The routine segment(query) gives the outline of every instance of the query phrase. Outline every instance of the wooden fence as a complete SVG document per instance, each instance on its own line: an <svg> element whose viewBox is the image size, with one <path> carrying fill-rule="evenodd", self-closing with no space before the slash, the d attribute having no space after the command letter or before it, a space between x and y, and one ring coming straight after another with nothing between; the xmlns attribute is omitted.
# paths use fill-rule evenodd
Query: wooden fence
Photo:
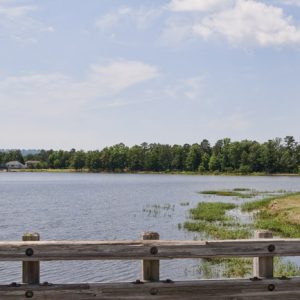
<svg viewBox="0 0 300 300"><path fill-rule="evenodd" d="M24 234L22 242L0 242L0 261L23 261L23 283L12 283L8 285L0 285L0 300L38 299L45 300L82 300L101 299L136 300L153 299L164 300L229 299L233 300L242 299L260 300L267 299L282 299L286 300L300 299L300 277L288 278L273 278L273 256L300 256L300 239L272 239L272 235L267 232L257 232L255 239L247 240L189 241L160 241L158 233L148 232L143 235L142 240L132 241L39 241L39 234ZM40 261L60 261L63 260L142 260L142 273L140 279L134 282L61 284L40 283ZM159 261L167 259L200 258L215 258L217 257L253 257L253 277L248 279L197 280L185 281L160 280L159 273Z"/></svg>

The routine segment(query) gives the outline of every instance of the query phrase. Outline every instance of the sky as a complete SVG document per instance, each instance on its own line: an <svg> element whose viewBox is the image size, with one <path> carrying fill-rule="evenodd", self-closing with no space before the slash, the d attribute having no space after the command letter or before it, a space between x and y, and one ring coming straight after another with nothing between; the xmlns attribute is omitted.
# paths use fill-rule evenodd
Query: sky
<svg viewBox="0 0 300 300"><path fill-rule="evenodd" d="M95 150L122 142L129 146L145 142L175 144L198 143L207 138L212 143L226 137L236 140L248 139L263 142L273 138L293 135L300 142L300 0L85 0L0 0L0 148L41 149L72 149Z"/></svg>

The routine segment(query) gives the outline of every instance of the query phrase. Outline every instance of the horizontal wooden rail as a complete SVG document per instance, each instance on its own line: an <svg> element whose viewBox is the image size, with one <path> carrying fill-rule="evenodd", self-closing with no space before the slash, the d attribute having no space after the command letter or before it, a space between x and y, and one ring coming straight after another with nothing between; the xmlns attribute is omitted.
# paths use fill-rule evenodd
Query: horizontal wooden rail
<svg viewBox="0 0 300 300"><path fill-rule="evenodd" d="M30 298L42 300L56 299L73 300L110 300L114 299L123 300L143 300L147 299L168 300L192 300L205 299L209 300L226 299L249 299L256 300L269 299L271 300L276 299L280 300L285 299L293 300L300 299L300 278L286 280L272 279L254 280L246 279L224 280L206 280L173 282L169 281L163 282L135 283L105 283L83 284L37 285L0 286L0 299L15 300Z"/></svg>
<svg viewBox="0 0 300 300"><path fill-rule="evenodd" d="M133 241L39 241L39 234L35 233L24 234L22 242L0 242L0 261L23 261L23 271L22 284L13 283L8 285L0 285L0 300L23 300L29 298L41 300L55 300L59 299L70 300L144 300L148 299L167 300L194 300L198 299L215 300L219 299L236 300L300 300L300 277L273 279L273 256L300 256L300 239L272 239L272 233L264 231L255 232L256 239L247 240L189 241L160 241L158 233L152 232L144 233L141 240ZM142 260L142 272L141 279L130 283L113 283L39 284L39 277L40 261L65 260L114 260ZM253 257L253 278L249 279L203 280L174 282L170 280L160 281L159 260L164 259L193 258L213 258L215 257Z"/></svg>
<svg viewBox="0 0 300 300"><path fill-rule="evenodd" d="M285 256L300 256L300 239L252 239L248 240L190 241L166 241L154 240L122 241L41 241L15 242L0 242L0 261L40 261L63 260L135 260L144 259L151 260L191 258L226 257L262 257Z"/></svg>

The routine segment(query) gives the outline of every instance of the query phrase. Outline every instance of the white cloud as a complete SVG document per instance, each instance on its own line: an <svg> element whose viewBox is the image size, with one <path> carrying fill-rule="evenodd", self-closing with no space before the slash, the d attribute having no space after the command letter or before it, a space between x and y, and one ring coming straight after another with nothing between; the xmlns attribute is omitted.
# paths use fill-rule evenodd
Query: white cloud
<svg viewBox="0 0 300 300"><path fill-rule="evenodd" d="M292 17L285 14L283 8L273 5L267 4L261 1L251 0L230 0L226 1L216 0L205 1L189 0L171 0L168 5L169 9L182 12L181 17L171 15L166 22L166 26L163 31L162 36L166 44L170 43L185 44L190 41L200 38L207 41L214 40L225 40L232 45L245 47L252 46L267 47L274 46L276 47L299 44L300 42L300 28L293 19ZM300 4L300 0L284 0L286 3Z"/></svg>
<svg viewBox="0 0 300 300"><path fill-rule="evenodd" d="M280 2L284 4L289 5L300 6L300 0L281 0Z"/></svg>
<svg viewBox="0 0 300 300"><path fill-rule="evenodd" d="M282 8L266 4L262 2L253 0L236 0L230 6L218 11L208 12L205 14L199 14L197 19L194 17L190 19L190 30L185 36L188 40L192 34L205 40L223 38L233 45L252 46L282 46L300 43L300 29L294 22L292 16L286 16ZM178 36L182 35L182 30L179 23L176 28L173 23L172 30L172 35L176 35L174 32L178 31ZM168 34L169 27L164 31Z"/></svg>
<svg viewBox="0 0 300 300"><path fill-rule="evenodd" d="M170 18L170 19L166 21L166 26L163 31L161 37L161 44L168 46L175 44L177 45L184 46L186 45L188 40L189 41L195 39L195 35L193 31L193 24L190 23L190 20L184 18L180 19L174 19ZM184 41L184 43L181 42Z"/></svg>
<svg viewBox="0 0 300 300"><path fill-rule="evenodd" d="M6 114L13 114L17 111L35 116L39 114L44 115L49 115L66 114L72 112L79 112L83 109L100 102L104 105L111 105L109 98L117 95L126 89L144 81L157 77L159 73L156 67L136 61L129 61L119 60L104 66L100 65L92 65L85 79L81 81L77 81L70 77L59 73L45 74L39 74L11 77L1 80L0 85L0 110L6 112Z"/></svg>
<svg viewBox="0 0 300 300"><path fill-rule="evenodd" d="M122 7L116 11L106 14L102 16L96 20L95 24L98 29L103 30L114 28L122 23L122 25L127 22L133 24L139 29L144 29L149 27L152 22L158 18L162 13L162 9L158 8L159 9L148 9L141 7L140 8Z"/></svg>
<svg viewBox="0 0 300 300"><path fill-rule="evenodd" d="M126 17L131 13L132 9L130 8L121 8L114 12L108 13L96 20L95 24L97 28L101 29L105 29L113 27L119 23L122 18Z"/></svg>
<svg viewBox="0 0 300 300"><path fill-rule="evenodd" d="M172 0L169 5L169 8L174 11L191 11L191 12L195 11L199 11L203 12L212 10L224 7L230 5L231 2L232 4L232 0Z"/></svg>
<svg viewBox="0 0 300 300"><path fill-rule="evenodd" d="M37 7L32 5L21 4L16 1L12 0L0 0L0 38L3 37L23 42L35 42L34 34L41 32L52 32L53 28L50 26L45 26L40 22L31 17L31 13L37 10Z"/></svg>
<svg viewBox="0 0 300 300"><path fill-rule="evenodd" d="M179 99L180 101L185 100L190 100L202 102L202 103L205 102L203 98L204 84L204 80L205 80L204 76L199 76L195 77L192 77L184 79L174 83L166 88L165 91L166 96L175 99Z"/></svg>

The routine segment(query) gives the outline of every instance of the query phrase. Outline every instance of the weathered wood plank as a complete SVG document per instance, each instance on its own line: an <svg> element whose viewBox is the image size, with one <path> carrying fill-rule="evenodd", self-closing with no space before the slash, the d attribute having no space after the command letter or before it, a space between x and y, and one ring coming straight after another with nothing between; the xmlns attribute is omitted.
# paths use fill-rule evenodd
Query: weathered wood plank
<svg viewBox="0 0 300 300"><path fill-rule="evenodd" d="M274 267L273 257L255 257L253 260L253 276L258 277L262 277L271 278L273 277ZM266 238L271 239L274 237L273 236L272 232L268 231L261 231L261 230L255 232L255 237L258 238Z"/></svg>
<svg viewBox="0 0 300 300"><path fill-rule="evenodd" d="M126 283L104 283L82 284L69 284L45 286L35 285L22 285L18 287L0 286L0 299L19 300L26 299L25 293L33 296L32 299L47 300L54 300L58 299L71 300L103 300L105 299L110 300L114 299L125 300L143 300L147 299L170 300L176 300L183 299L187 300L206 299L210 300L225 299L245 300L250 299L255 300L262 299L300 299L300 278L295 278L288 280L271 279L258 281L252 281L244 279L236 280L214 280L188 281L167 283L161 282L151 282L142 284Z"/></svg>
<svg viewBox="0 0 300 300"><path fill-rule="evenodd" d="M40 262L38 261L34 262L28 261L23 261L22 264L22 281L23 283L32 284L39 284L40 282ZM39 241L41 236L37 233L24 233L23 237L22 238L23 241Z"/></svg>
<svg viewBox="0 0 300 300"><path fill-rule="evenodd" d="M159 281L160 275L160 261L158 260L142 260L142 280L145 281ZM143 241L144 240L159 240L160 235L156 232L144 232L142 236ZM155 248L151 249L155 251Z"/></svg>
<svg viewBox="0 0 300 300"><path fill-rule="evenodd" d="M251 240L201 241L150 241L145 240L131 241L51 241L29 242L0 242L0 261L36 261L65 260L111 260L115 259L124 260L131 260L148 259L146 260L189 258L218 257L253 257L288 256L300 256L300 239L254 239ZM26 251L30 253L29 248L33 251L31 256L26 255ZM152 251L153 247L157 247L157 251Z"/></svg>

